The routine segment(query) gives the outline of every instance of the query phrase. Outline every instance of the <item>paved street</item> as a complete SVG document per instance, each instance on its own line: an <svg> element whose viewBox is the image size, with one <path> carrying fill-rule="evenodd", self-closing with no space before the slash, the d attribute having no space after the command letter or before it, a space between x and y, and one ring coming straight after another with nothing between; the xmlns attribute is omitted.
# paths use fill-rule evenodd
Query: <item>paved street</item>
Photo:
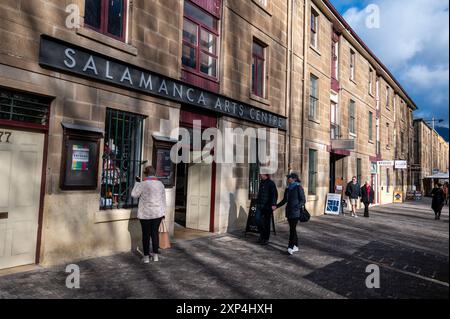
<svg viewBox="0 0 450 319"><path fill-rule="evenodd" d="M242 232L192 240L178 243L171 249L163 252L160 263L143 265L134 254L126 253L108 257L91 259L78 263L81 271L81 289L69 289L65 287L66 274L63 266L0 277L0 298L259 298L449 298L449 215L446 207L441 221L435 221L427 200L422 203L409 203L402 205L392 205L374 208L370 219L341 216L325 216L314 218L307 224L299 226L300 240L300 252L291 257L286 254L288 231L287 224L277 224L277 236L273 236L269 246L259 246L255 244L256 237L252 234L245 237ZM380 266L380 289L368 289L365 284L368 274L364 271L369 263Z"/></svg>

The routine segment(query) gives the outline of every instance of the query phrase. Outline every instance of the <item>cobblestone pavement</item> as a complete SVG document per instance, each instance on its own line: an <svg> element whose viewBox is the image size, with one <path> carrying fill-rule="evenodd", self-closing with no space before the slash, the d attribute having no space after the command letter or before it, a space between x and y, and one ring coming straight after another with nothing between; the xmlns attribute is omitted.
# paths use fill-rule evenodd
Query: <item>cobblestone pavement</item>
<svg viewBox="0 0 450 319"><path fill-rule="evenodd" d="M176 243L172 249L163 252L159 263L141 265L136 255L128 253L86 260L78 263L81 272L80 289L68 289L65 285L66 277L65 266L54 267L0 277L0 298L257 298L449 298L449 220L448 208L444 209L442 220L436 222L427 201L420 203L374 207L370 219L345 216L325 216L313 218L310 222L299 226L300 242L300 252L291 257L286 254L288 227L285 223L277 225L277 236L272 236L270 246L259 246L255 244L256 238L253 234L245 236L240 232ZM365 271L369 263L380 266L380 289L368 289L365 284L368 275Z"/></svg>

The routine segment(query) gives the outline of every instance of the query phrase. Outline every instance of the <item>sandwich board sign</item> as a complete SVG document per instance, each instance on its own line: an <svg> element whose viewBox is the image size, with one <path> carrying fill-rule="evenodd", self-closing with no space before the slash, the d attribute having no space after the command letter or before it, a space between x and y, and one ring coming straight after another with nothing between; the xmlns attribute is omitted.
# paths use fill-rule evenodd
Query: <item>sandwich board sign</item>
<svg viewBox="0 0 450 319"><path fill-rule="evenodd" d="M339 215L339 214L341 210L341 203L342 205L341 198L341 194L329 193L327 195L325 209L325 214L332 215Z"/></svg>

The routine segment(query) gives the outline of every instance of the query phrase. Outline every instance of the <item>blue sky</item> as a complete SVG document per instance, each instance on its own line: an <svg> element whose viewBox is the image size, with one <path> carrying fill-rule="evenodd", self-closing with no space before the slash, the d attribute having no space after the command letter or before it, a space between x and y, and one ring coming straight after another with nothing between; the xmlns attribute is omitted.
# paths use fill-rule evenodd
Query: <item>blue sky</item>
<svg viewBox="0 0 450 319"><path fill-rule="evenodd" d="M444 126L448 127L449 123L449 0L330 0L357 33L380 59L390 70L419 107L419 110L415 112L415 117L432 118L433 116L444 120ZM365 9L370 5L376 5L379 10L380 28L368 28L366 22L370 14Z"/></svg>

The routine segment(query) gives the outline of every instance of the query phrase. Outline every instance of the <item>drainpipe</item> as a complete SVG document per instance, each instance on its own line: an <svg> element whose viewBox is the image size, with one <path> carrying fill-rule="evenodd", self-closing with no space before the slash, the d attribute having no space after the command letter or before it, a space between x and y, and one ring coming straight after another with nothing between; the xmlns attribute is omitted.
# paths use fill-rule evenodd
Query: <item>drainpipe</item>
<svg viewBox="0 0 450 319"><path fill-rule="evenodd" d="M289 0L288 3L287 16L288 20L286 33L288 37L288 50L286 58L286 82L285 105L285 113L287 118L288 124L285 140L285 160L284 171L288 173L291 169L291 156L292 150L291 143L292 125L291 120L292 96L292 71L293 49L293 22L294 0Z"/></svg>
<svg viewBox="0 0 450 319"><path fill-rule="evenodd" d="M302 96L303 94L302 102L301 129L301 155L300 159L301 163L300 168L300 174L303 180L304 165L305 145L306 145L305 140L305 119L306 97L307 70L308 52L308 47L309 47L307 38L307 27L308 23L307 14L307 8L309 8L309 0L304 0L304 5L303 12L304 10L303 33L303 68L302 91Z"/></svg>

